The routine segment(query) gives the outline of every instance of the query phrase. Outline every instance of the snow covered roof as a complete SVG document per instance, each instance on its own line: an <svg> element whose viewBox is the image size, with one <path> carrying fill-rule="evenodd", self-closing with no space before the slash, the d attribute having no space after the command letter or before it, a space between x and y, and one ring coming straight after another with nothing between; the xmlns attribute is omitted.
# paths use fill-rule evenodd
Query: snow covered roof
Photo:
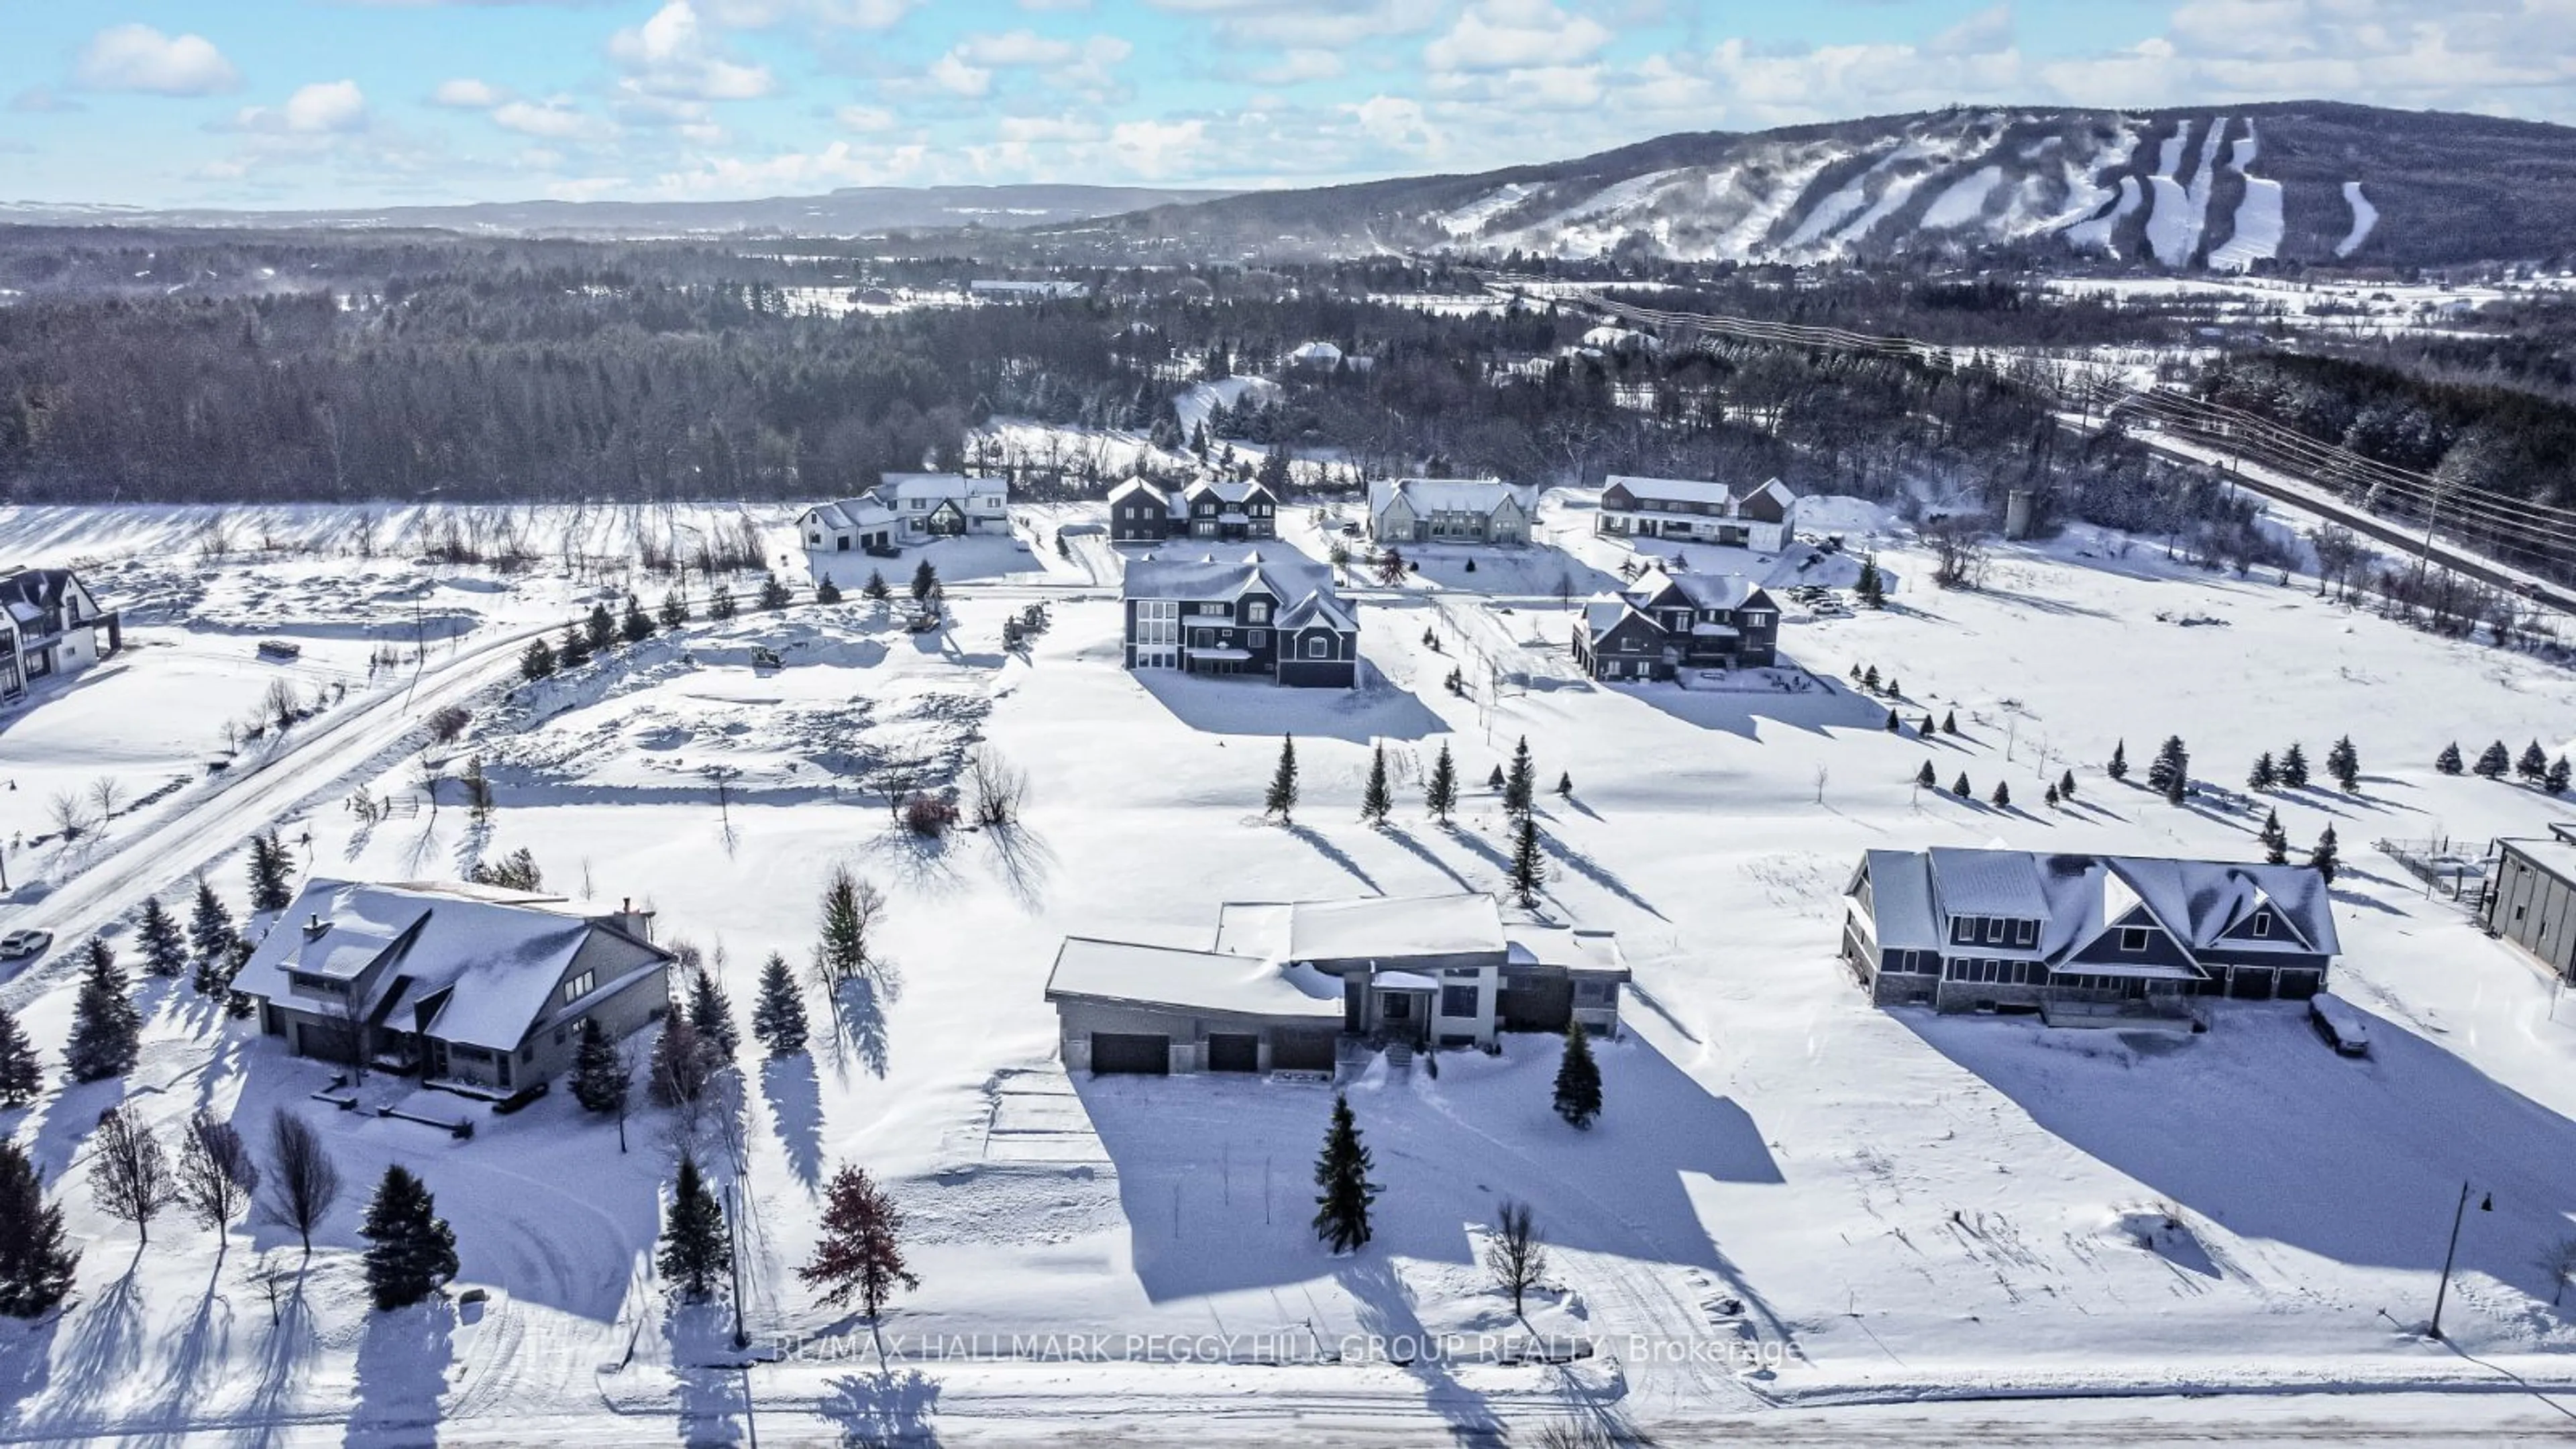
<svg viewBox="0 0 2576 1449"><path fill-rule="evenodd" d="M964 501L973 490L974 481L957 474L935 473L892 473L884 475L874 494L883 501L907 500L916 498ZM997 490L1003 485L988 481L988 490Z"/></svg>
<svg viewBox="0 0 2576 1449"><path fill-rule="evenodd" d="M1554 966L1574 973L1628 979L1630 972L1614 931L1581 929L1552 924L1513 925L1507 929L1507 966Z"/></svg>
<svg viewBox="0 0 2576 1449"><path fill-rule="evenodd" d="M1330 593L1327 570L1284 548L1267 555L1258 549L1225 561L1208 554L1192 559L1149 557L1132 561L1124 571L1124 596L1130 599L1231 600L1258 586L1281 600L1301 599L1318 591Z"/></svg>
<svg viewBox="0 0 2576 1449"><path fill-rule="evenodd" d="M1620 487L1641 501L1686 502L1730 508L1742 500L1765 491L1772 491L1785 502L1795 500L1795 494L1776 476L1758 484L1740 487L1718 481L1611 475L1604 479L1605 488Z"/></svg>
<svg viewBox="0 0 2576 1449"><path fill-rule="evenodd" d="M1653 607L1669 593L1697 610L1731 610L1746 606L1764 595L1761 586L1749 578L1735 574L1671 573L1651 568L1621 593L1640 607Z"/></svg>
<svg viewBox="0 0 2576 1449"><path fill-rule="evenodd" d="M1356 632L1357 624L1347 606L1335 596L1323 590L1316 589L1283 610L1276 621L1277 627L1283 630L1297 630L1319 622L1343 633Z"/></svg>
<svg viewBox="0 0 2576 1449"><path fill-rule="evenodd" d="M1506 944L1498 906L1491 894L1465 893L1422 897L1369 897L1327 901L1228 903L1221 908L1217 948L1295 961L1409 958L1505 951Z"/></svg>
<svg viewBox="0 0 2576 1449"><path fill-rule="evenodd" d="M1202 480L1189 485L1184 491L1184 496L1194 500L1204 496L1213 496L1223 502L1240 506L1257 497L1269 498L1269 490L1256 480Z"/></svg>
<svg viewBox="0 0 2576 1449"><path fill-rule="evenodd" d="M627 969L599 974L602 989L616 977L669 960L668 953L556 897L488 888L427 883L363 883L317 878L308 882L243 967L236 984L249 995L289 1002L297 1000L290 973L352 982L367 978L357 1005L373 1021L405 1002L430 1014L394 1019L393 1027L497 1051L514 1050L554 1003L555 989L576 954L603 932L624 948L613 957Z"/></svg>
<svg viewBox="0 0 2576 1449"><path fill-rule="evenodd" d="M1618 595L1607 595L1586 602L1583 608L1584 622L1588 637L1597 640L1615 628L1625 619L1631 617L1644 618L1625 597Z"/></svg>
<svg viewBox="0 0 2576 1449"><path fill-rule="evenodd" d="M1342 349L1330 342L1318 340L1308 342L1294 349L1289 355L1289 360L1294 363L1327 366L1339 363L1344 355Z"/></svg>
<svg viewBox="0 0 2576 1449"><path fill-rule="evenodd" d="M1917 851L1871 850L1864 853L1864 865L1871 885L1875 936L1884 949L1937 949L1944 939L1933 905L1928 857Z"/></svg>
<svg viewBox="0 0 2576 1449"><path fill-rule="evenodd" d="M1383 513L1400 496L1416 513L1455 512L1492 515L1508 501L1527 513L1534 505L1536 491L1524 485L1511 484L1495 478L1467 479L1402 478L1373 480L1369 486L1369 511L1373 518Z"/></svg>
<svg viewBox="0 0 2576 1449"><path fill-rule="evenodd" d="M1133 476L1114 486L1106 496L1108 502L1115 503L1139 495L1149 498L1159 504L1168 505L1169 495L1161 488L1140 476Z"/></svg>
<svg viewBox="0 0 2576 1449"><path fill-rule="evenodd" d="M2231 953L2341 954L2325 880L2309 867L1936 847L1924 852L1868 851L1863 860L1872 889L1875 936L1884 947L1928 950L1944 944L1948 920L1963 916L2039 921L2036 950L1977 942L1979 955L2035 955L2054 962L2087 947L2138 912L2194 954L2220 947ZM2260 936L2239 929L2267 908L2279 928Z"/></svg>
<svg viewBox="0 0 2576 1449"><path fill-rule="evenodd" d="M2040 920L2050 915L2047 895L2041 888L2035 858L2026 852L1936 847L1928 852L1936 905L1945 915Z"/></svg>
<svg viewBox="0 0 2576 1449"><path fill-rule="evenodd" d="M1068 997L1176 1007L1191 1010L1252 1016L1293 1017L1340 1023L1344 1011L1339 984L1310 969L1285 969L1261 958L1222 951L1199 951L1069 936L1061 945L1045 992L1050 1002Z"/></svg>
<svg viewBox="0 0 2576 1449"><path fill-rule="evenodd" d="M819 504L808 510L806 517L834 529L861 529L887 526L894 521L894 514L875 498L865 496Z"/></svg>
<svg viewBox="0 0 2576 1449"><path fill-rule="evenodd" d="M24 622L32 622L40 618L45 610L59 607L81 588L72 570L52 567L17 567L0 572L0 605L5 605L13 616Z"/></svg>
<svg viewBox="0 0 2576 1449"><path fill-rule="evenodd" d="M2576 883L2576 845L2559 835L2543 838L2507 838L2497 842L2564 880Z"/></svg>

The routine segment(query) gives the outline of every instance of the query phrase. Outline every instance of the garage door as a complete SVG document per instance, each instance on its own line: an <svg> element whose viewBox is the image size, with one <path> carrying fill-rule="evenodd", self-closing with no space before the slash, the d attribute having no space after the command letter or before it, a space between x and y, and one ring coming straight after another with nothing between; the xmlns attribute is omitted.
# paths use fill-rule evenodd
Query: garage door
<svg viewBox="0 0 2576 1449"><path fill-rule="evenodd" d="M297 1024L297 1047L302 1055L327 1061L346 1064L355 1060L355 1032L345 1024L302 1022Z"/></svg>
<svg viewBox="0 0 2576 1449"><path fill-rule="evenodd" d="M1331 1072L1336 1066L1336 1035L1328 1032L1293 1033L1275 1033L1272 1042L1272 1065L1274 1071L1308 1071Z"/></svg>
<svg viewBox="0 0 2576 1449"><path fill-rule="evenodd" d="M1258 1071L1259 1038L1255 1035L1210 1033L1207 1038L1208 1070L1215 1072L1253 1073Z"/></svg>
<svg viewBox="0 0 2576 1449"><path fill-rule="evenodd" d="M2237 999L2270 999L2274 993L2274 974L2272 970L2261 968L2237 968L2232 973L2228 995Z"/></svg>
<svg viewBox="0 0 2576 1449"><path fill-rule="evenodd" d="M1094 1074L1168 1074L1170 1038L1166 1035L1094 1033L1091 1039L1091 1068Z"/></svg>

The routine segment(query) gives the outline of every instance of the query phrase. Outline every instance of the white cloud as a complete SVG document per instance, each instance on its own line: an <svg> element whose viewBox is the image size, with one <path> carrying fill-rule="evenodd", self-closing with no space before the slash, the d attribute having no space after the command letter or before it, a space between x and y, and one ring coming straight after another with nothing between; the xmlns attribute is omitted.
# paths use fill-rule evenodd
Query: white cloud
<svg viewBox="0 0 2576 1449"><path fill-rule="evenodd" d="M864 134L880 133L891 130L898 124L895 114L889 108L859 104L848 104L836 108L833 114L836 121L843 129Z"/></svg>
<svg viewBox="0 0 2576 1449"><path fill-rule="evenodd" d="M1214 20L1218 41L1229 46L1346 49L1371 40L1423 31L1436 24L1446 7L1446 0L1145 0L1156 9Z"/></svg>
<svg viewBox="0 0 2576 1449"><path fill-rule="evenodd" d="M236 113L234 127L244 131L301 136L345 135L366 129L368 118L363 92L353 80L307 84L293 93L281 109L251 106Z"/></svg>
<svg viewBox="0 0 2576 1449"><path fill-rule="evenodd" d="M1262 85L1286 85L1337 78L1344 73L1345 64L1340 53L1330 49L1297 47L1282 52L1274 63L1253 68L1248 77Z"/></svg>
<svg viewBox="0 0 2576 1449"><path fill-rule="evenodd" d="M1442 149L1445 139L1428 123L1423 106L1413 99L1380 94L1346 108L1367 135L1384 146L1415 155L1430 155Z"/></svg>
<svg viewBox="0 0 2576 1449"><path fill-rule="evenodd" d="M1595 55L1613 38L1610 29L1588 16L1572 15L1546 0L1479 0L1461 13L1451 28L1425 46L1423 61L1434 71L1491 71L1574 64Z"/></svg>
<svg viewBox="0 0 2576 1449"><path fill-rule="evenodd" d="M992 74L990 69L977 67L966 63L954 50L934 61L927 73L929 83L941 90L965 97L982 97L991 90Z"/></svg>
<svg viewBox="0 0 2576 1449"><path fill-rule="evenodd" d="M796 22L822 28L881 30L894 26L920 4L922 0L708 0L708 18L721 28L756 29Z"/></svg>
<svg viewBox="0 0 2576 1449"><path fill-rule="evenodd" d="M600 140L614 133L614 128L602 119L583 112L562 97L540 102L513 99L491 110L491 118L496 125L519 134L554 140Z"/></svg>
<svg viewBox="0 0 2576 1449"><path fill-rule="evenodd" d="M1162 179L1195 172L1207 140L1205 120L1194 118L1183 120L1138 120L1119 123L1112 129L1107 145L1110 154L1131 174L1142 179Z"/></svg>
<svg viewBox="0 0 2576 1449"><path fill-rule="evenodd" d="M505 91L479 79L456 78L439 83L430 97L432 104L453 109L487 110L502 104L506 97Z"/></svg>
<svg viewBox="0 0 2576 1449"><path fill-rule="evenodd" d="M973 64L989 67L1029 67L1061 65L1073 59L1077 53L1075 45L1067 40L1041 36L1030 30L1020 29L1007 32L968 35L952 52Z"/></svg>
<svg viewBox="0 0 2576 1449"><path fill-rule="evenodd" d="M765 66L737 62L723 53L720 42L704 24L690 0L670 0L640 26L618 31L609 42L609 54L627 73L627 83L648 94L706 100L736 100L760 97L774 88L773 78Z"/></svg>
<svg viewBox="0 0 2576 1449"><path fill-rule="evenodd" d="M212 42L197 34L171 36L144 24L123 24L100 31L84 48L75 71L82 84L96 89L130 91L173 96L200 96L238 89L240 73Z"/></svg>

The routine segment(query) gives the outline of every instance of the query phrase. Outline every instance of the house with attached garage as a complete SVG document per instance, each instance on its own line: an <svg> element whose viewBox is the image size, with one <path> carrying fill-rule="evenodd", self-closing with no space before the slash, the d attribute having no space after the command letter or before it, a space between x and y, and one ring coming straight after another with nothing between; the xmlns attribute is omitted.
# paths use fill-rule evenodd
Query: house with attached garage
<svg viewBox="0 0 2576 1449"><path fill-rule="evenodd" d="M856 498L818 505L799 516L799 532L808 554L881 553L943 537L1010 532L1004 480L931 473L886 474L876 488Z"/></svg>
<svg viewBox="0 0 2576 1449"><path fill-rule="evenodd" d="M1944 1012L2033 1010L2081 1017L2104 1013L2183 1016L2192 998L2305 999L2320 991L2340 949L2326 881L2311 867L1982 849L1868 850L1847 885L1842 957L1876 1004L1924 1003Z"/></svg>
<svg viewBox="0 0 2576 1449"><path fill-rule="evenodd" d="M18 696L37 680L79 673L122 648L121 615L105 608L70 569L20 567L0 571L0 701Z"/></svg>
<svg viewBox="0 0 2576 1449"><path fill-rule="evenodd" d="M1096 1073L1335 1071L1345 1052L1380 1046L1494 1048L1504 1031L1562 1032L1575 1021L1594 1032L1616 1035L1621 989L1629 974L1613 934L1551 925L1508 925L1490 894L1229 904L1221 908L1215 941L1205 950L1069 937L1059 951L1045 994L1058 1014L1067 1069Z"/></svg>
<svg viewBox="0 0 2576 1449"><path fill-rule="evenodd" d="M308 882L245 964L234 984L256 1002L262 1034L281 1038L294 1054L419 1076L427 1084L481 1096L508 1096L570 1070L584 1020L595 1021L615 1039L662 1015L669 1005L671 954L653 943L651 911L592 909L555 896L467 884L350 882L317 878Z"/></svg>
<svg viewBox="0 0 2576 1449"><path fill-rule="evenodd" d="M1188 560L1148 556L1129 563L1124 576L1124 663L1130 670L1175 669L1197 674L1256 675L1294 686L1352 688L1358 684L1358 624L1354 608L1332 591L1326 570L1282 547L1225 560L1206 554Z"/></svg>
<svg viewBox="0 0 2576 1449"><path fill-rule="evenodd" d="M1381 544L1452 542L1523 545L1530 540L1537 499L1536 489L1495 479L1406 479L1376 480L1370 483L1368 501L1370 537Z"/></svg>
<svg viewBox="0 0 2576 1449"><path fill-rule="evenodd" d="M1773 667L1778 661L1779 607L1762 587L1740 576L1647 571L1629 586L1587 602L1575 624L1571 644L1573 656L1591 678L1607 681L1672 680L1685 671Z"/></svg>
<svg viewBox="0 0 2576 1449"><path fill-rule="evenodd" d="M1749 548L1772 554L1785 550L1795 531L1798 496L1777 478L1745 487L1717 481L1646 478L1614 475L1606 478L1596 518L1596 533L1617 537L1651 538Z"/></svg>
<svg viewBox="0 0 2576 1449"><path fill-rule="evenodd" d="M1109 491L1112 542L1151 542L1185 537L1226 541L1268 540L1277 536L1278 499L1267 486L1253 480L1200 480L1176 487L1158 485L1141 478L1130 478Z"/></svg>

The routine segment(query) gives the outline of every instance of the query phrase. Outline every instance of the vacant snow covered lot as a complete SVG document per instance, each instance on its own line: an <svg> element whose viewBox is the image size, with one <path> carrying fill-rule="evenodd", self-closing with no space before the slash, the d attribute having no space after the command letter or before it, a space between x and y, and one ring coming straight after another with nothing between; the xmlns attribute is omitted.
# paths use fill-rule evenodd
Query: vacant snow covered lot
<svg viewBox="0 0 2576 1449"><path fill-rule="evenodd" d="M749 1329L792 1356L740 1373L716 1310L669 1311L647 1267L675 1124L648 1111L619 1133L559 1092L510 1117L434 1092L400 1098L426 1115L475 1121L473 1139L310 1102L330 1072L215 1018L182 986L147 985L145 1057L125 1080L59 1089L4 1120L37 1157L87 1252L68 1312L0 1335L9 1435L340 1438L358 1439L748 1440L747 1404L812 1432L1002 1438L1175 1410L1175 1437L1303 1423L1474 1439L1556 1415L1605 1412L1675 1443L1740 1424L1844 1437L1886 1422L1828 1403L2003 1393L2495 1387L2500 1371L2419 1341L2461 1181L2495 1198L2464 1230L2446 1326L2462 1348L2544 1384L2576 1379L2539 1258L2576 1213L2576 1017L2557 1023L2548 982L2368 848L2370 839L2533 832L2557 810L2529 789L2432 773L2443 743L2565 746L2576 679L2523 657L2430 638L2278 586L2177 569L2153 549L2082 535L2002 557L1982 594L1903 593L1890 611L1792 626L1783 649L1836 687L1786 695L1558 685L1485 701L1438 688L1462 641L1423 593L1369 601L1362 638L1385 686L1348 695L1120 671L1115 600L1071 585L967 587L948 633L914 636L864 602L705 623L477 709L452 758L485 757L498 795L488 824L448 804L368 826L333 805L352 791L417 792L407 750L309 779L310 868L345 877L436 878L525 846L557 887L651 903L663 934L704 948L741 1009L770 950L804 962L824 876L845 863L887 890L890 975L799 1060L745 1064L739 1135ZM1361 1079L1350 1093L1385 1188L1376 1243L1339 1261L1312 1242L1309 1174L1330 1094L1286 1081L1067 1079L1041 989L1058 938L1080 932L1202 946L1220 901L1495 887L1509 848L1484 776L1521 735L1571 798L1543 797L1549 914L1618 931L1637 975L1624 1041L1602 1050L1608 1113L1581 1135L1547 1113L1552 1040ZM1981 843L2250 857L2262 812L2230 798L2255 753L2352 734L2364 791L2295 790L2271 799L2299 848L2331 822L2344 840L2342 992L2373 1014L2374 1058L2336 1059L2288 1008L2223 1003L2208 1035L2145 1039L1870 1010L1835 959L1840 886L1862 848ZM201 1104L255 1123L282 1104L313 1112L351 1183L298 1294L292 1236L270 1223L214 1237L167 1218L139 1256L82 1182L88 1124L122 1095L165 1131ZM815 1241L818 1183L843 1160L867 1164L909 1212L919 1287L887 1319L885 1366L864 1326L814 1304L792 1275ZM388 1160L424 1174L488 1303L370 1316L353 1287L359 1199ZM890 762L933 780L978 744L1030 773L1024 825L924 846L895 830L877 792ZM1563 1368L1490 1361L1510 1310L1476 1266L1482 1228L1503 1196L1530 1201L1555 1254L1532 1326L1597 1345ZM183 613L108 680L132 713L184 713L195 685L172 663L249 641ZM2185 736L2209 795L2181 809L2100 772L2116 740L2141 764L2167 733ZM40 1045L62 1041L71 998L62 952L5 988ZM1888 735L1882 705L1839 686L1855 663L1902 682L1906 718L1956 713L1958 736ZM1476 789L1449 828L1422 819L1418 781L1444 740ZM1263 822L1259 802L1283 730L1298 736L1305 795L1293 826ZM79 734L44 722L71 694L0 732L0 760L46 729L47 767L80 776ZM1391 829L1355 820L1371 746L1385 745L1401 784ZM1000 650L1002 616L1043 594L1055 621L1025 658ZM2295 1413L2498 1416L2407 1397ZM1518 603L1513 637L1560 638L1572 620L1546 598ZM2009 780L2009 809L1912 787L1925 759L1985 797ZM2071 766L2078 803L2051 813L2038 796ZM1916 579L1927 560L1890 538L1881 562ZM43 902L11 902L0 926L43 921ZM203 860L170 856L162 894ZM285 1269L273 1325L263 1271Z"/></svg>

